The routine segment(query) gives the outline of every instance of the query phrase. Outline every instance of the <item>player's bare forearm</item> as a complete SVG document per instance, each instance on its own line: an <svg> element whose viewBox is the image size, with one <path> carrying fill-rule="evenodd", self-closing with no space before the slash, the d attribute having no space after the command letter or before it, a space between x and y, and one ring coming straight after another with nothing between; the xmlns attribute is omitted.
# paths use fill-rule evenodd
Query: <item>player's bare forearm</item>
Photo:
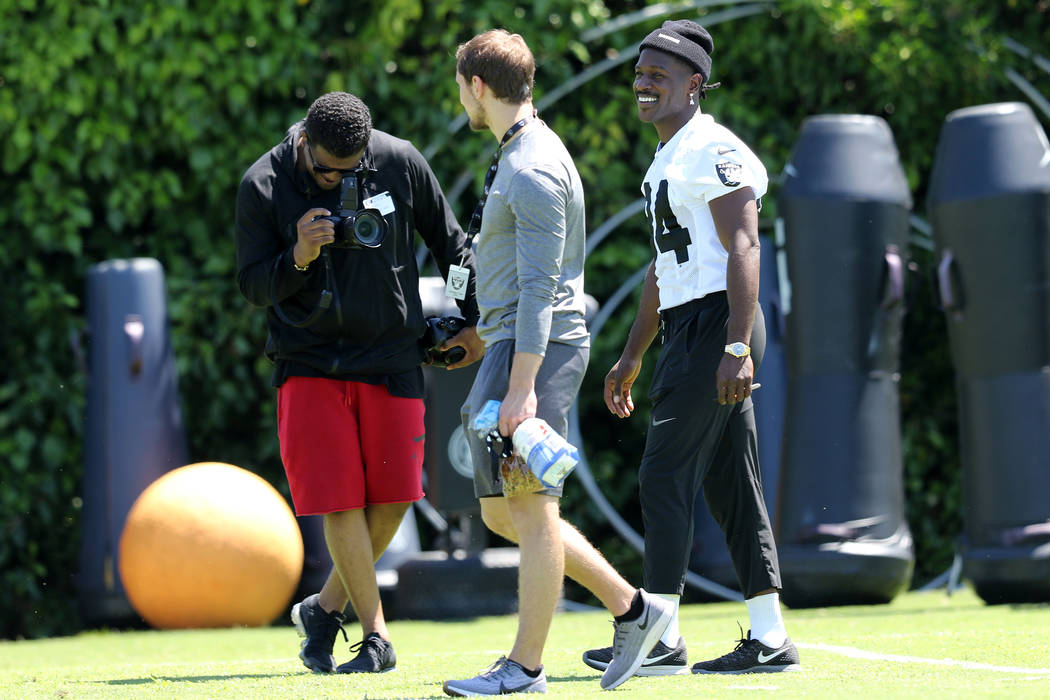
<svg viewBox="0 0 1050 700"><path fill-rule="evenodd" d="M659 315L659 294L655 271L655 260L650 265L643 283L642 295L637 315L629 333L628 338L621 356L635 360L640 360L655 338L659 329L660 320Z"/></svg>
<svg viewBox="0 0 1050 700"><path fill-rule="evenodd" d="M710 207L719 238L728 253L727 272L727 294L729 310L726 343L742 342L749 345L753 326L758 296L760 261L760 246L757 229L757 205L750 187L743 187L729 194L711 201ZM736 357L727 353L722 356L715 377L716 390L719 404L731 404L744 400L750 395L753 379L754 368L751 356Z"/></svg>
<svg viewBox="0 0 1050 700"><path fill-rule="evenodd" d="M758 216L757 205L750 187L744 187L710 202L711 211L721 242L728 252L727 275L727 295L729 307L729 317L727 327L727 343L740 341L749 345L758 297L760 264L760 244L758 236Z"/></svg>
<svg viewBox="0 0 1050 700"><path fill-rule="evenodd" d="M644 354L654 339L659 327L659 295L656 281L655 260L649 267L643 285L642 296L637 316L633 324L620 358L607 373L603 391L605 403L610 412L622 418L629 417L634 409L631 387L639 374Z"/></svg>
<svg viewBox="0 0 1050 700"><path fill-rule="evenodd" d="M537 401L535 390L535 379L544 356L526 352L516 352L513 357L509 380L508 391L501 404L499 426L501 434L508 437L513 435L514 431L521 422L536 415Z"/></svg>
<svg viewBox="0 0 1050 700"><path fill-rule="evenodd" d="M738 249L730 253L727 272L727 293L729 308L729 317L727 325L727 343L740 341L749 344L755 316L755 309L758 298L760 255L760 246L756 235L753 246L742 241Z"/></svg>

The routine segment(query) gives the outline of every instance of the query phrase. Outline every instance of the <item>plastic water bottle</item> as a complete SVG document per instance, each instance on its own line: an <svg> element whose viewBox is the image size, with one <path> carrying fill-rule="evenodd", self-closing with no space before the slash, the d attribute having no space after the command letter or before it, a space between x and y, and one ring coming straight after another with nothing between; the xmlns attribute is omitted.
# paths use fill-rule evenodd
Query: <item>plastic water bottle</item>
<svg viewBox="0 0 1050 700"><path fill-rule="evenodd" d="M497 400L489 400L483 406L480 412L476 414L470 425L471 430L475 432L480 439L485 439L493 433L498 434L499 411L501 402Z"/></svg>
<svg viewBox="0 0 1050 700"><path fill-rule="evenodd" d="M529 418L521 423L516 429L512 438L515 449L538 479L549 487L559 487L579 462L578 450L550 427L544 420L537 418Z"/></svg>

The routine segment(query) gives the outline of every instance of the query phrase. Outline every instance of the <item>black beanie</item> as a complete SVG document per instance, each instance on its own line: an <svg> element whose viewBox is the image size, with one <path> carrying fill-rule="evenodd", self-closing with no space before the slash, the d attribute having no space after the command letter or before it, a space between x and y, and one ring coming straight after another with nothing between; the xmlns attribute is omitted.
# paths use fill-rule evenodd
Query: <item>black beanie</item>
<svg viewBox="0 0 1050 700"><path fill-rule="evenodd" d="M701 74L706 85L710 76L711 66L711 59L710 55L713 51L713 40L709 33L702 26L690 20L668 20L658 29L650 33L641 43L639 49L652 48L672 55L684 61Z"/></svg>

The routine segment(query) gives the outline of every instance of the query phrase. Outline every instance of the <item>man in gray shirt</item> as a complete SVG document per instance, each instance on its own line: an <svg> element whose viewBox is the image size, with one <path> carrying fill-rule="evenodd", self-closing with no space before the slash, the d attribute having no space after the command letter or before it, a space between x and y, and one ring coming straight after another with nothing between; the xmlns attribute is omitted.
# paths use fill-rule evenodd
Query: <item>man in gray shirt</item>
<svg viewBox="0 0 1050 700"><path fill-rule="evenodd" d="M589 354L589 335L584 322L583 271L585 248L584 196L581 181L571 158L558 136L536 117L531 95L535 68L532 53L519 35L495 29L476 36L457 50L457 78L461 102L475 131L489 131L501 141L486 179L484 194L467 233L474 238L480 318L477 329L487 351L461 413L474 462L475 491L480 500L483 519L489 529L519 545L519 628L510 653L473 679L445 681L444 691L455 696L547 691L541 656L566 573L587 588L616 616L612 658L600 685L611 690L631 677L671 620L674 606L627 583L580 532L559 517L561 487L549 488L537 480L530 489L508 488L514 472L500 472L499 456L469 427L488 400L500 401L498 433L509 438L521 422L537 416L565 437L568 412L583 380Z"/></svg>

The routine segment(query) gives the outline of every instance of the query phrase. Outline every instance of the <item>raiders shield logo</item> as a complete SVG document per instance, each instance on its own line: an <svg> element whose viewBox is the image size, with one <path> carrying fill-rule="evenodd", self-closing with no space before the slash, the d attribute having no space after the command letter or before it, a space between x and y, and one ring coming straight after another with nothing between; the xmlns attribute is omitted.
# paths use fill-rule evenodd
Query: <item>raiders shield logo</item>
<svg viewBox="0 0 1050 700"><path fill-rule="evenodd" d="M732 187L740 184L742 169L739 164L731 162L721 162L716 164L716 171L720 180L724 185Z"/></svg>

